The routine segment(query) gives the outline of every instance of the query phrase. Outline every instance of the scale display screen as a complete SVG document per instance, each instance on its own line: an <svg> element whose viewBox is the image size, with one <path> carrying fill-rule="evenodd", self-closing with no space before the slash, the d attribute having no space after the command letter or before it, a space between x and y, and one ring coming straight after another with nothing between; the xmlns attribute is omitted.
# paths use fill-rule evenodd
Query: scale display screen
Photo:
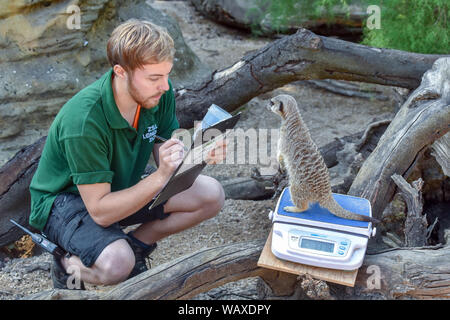
<svg viewBox="0 0 450 320"><path fill-rule="evenodd" d="M334 243L328 242L318 241L305 238L302 238L300 242L300 247L302 248L315 250L332 253L334 252Z"/></svg>

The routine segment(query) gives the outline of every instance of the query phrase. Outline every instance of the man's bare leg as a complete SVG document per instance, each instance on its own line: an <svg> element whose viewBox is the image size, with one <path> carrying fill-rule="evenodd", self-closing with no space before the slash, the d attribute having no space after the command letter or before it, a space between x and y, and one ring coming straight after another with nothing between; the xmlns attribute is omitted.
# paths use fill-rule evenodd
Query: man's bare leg
<svg viewBox="0 0 450 320"><path fill-rule="evenodd" d="M71 274L75 277L79 276L82 281L93 284L98 284L109 285L116 284L126 279L131 271L135 263L134 254L126 239L120 239L111 243L104 249L96 260L93 266L89 268L85 266L77 256L72 256L69 258L63 258L61 262L67 273Z"/></svg>
<svg viewBox="0 0 450 320"><path fill-rule="evenodd" d="M163 220L158 220L143 224L134 231L133 235L144 243L151 244L167 236L181 231L196 225L205 220L213 217L221 210L225 198L223 189L219 182L208 176L200 175L191 187L168 200L164 207L164 212L171 212L170 216ZM81 280L91 284L101 284L106 285L115 284L125 280L133 268L135 261L134 254L126 239L120 239L107 246L98 257L93 266L89 268L83 265L79 257L75 256L68 258L63 258L61 262L64 268L70 273L75 272L81 276Z"/></svg>

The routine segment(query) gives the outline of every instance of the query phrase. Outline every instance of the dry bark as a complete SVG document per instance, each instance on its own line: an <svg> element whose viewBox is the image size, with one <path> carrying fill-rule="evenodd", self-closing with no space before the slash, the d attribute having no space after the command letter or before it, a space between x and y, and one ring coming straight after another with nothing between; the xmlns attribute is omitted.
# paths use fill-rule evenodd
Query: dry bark
<svg viewBox="0 0 450 320"><path fill-rule="evenodd" d="M349 194L366 198L371 202L374 217L380 218L384 208L391 200L395 191L395 185L391 178L392 174L399 174L406 179L420 157L435 141L447 133L450 129L450 58L441 58L434 63L432 68L424 74L421 85L414 91L403 105L384 133L375 149L361 167L350 189Z"/></svg>
<svg viewBox="0 0 450 320"><path fill-rule="evenodd" d="M19 239L25 233L12 225L8 219L13 219L23 225L28 226L28 219L30 211L30 199L29 186L32 178L37 167L46 138L45 136L33 144L19 151L13 158L0 168L0 181L2 182L0 186L0 246L8 244Z"/></svg>
<svg viewBox="0 0 450 320"><path fill-rule="evenodd" d="M407 205L408 211L405 223L405 243L407 247L424 246L427 244L427 223L426 214L423 214L423 203L421 190L423 185L423 180L419 179L410 185L403 177L395 173L392 177Z"/></svg>
<svg viewBox="0 0 450 320"><path fill-rule="evenodd" d="M396 50L374 48L341 40L319 36L305 29L300 29L294 34L274 41L257 51L245 56L230 67L220 71L216 71L208 78L195 84L178 90L176 94L177 104L177 114L181 127L192 127L195 120L201 119L210 105L214 103L229 111L233 111L247 102L254 97L294 81L317 79L333 79L366 82L414 89L418 87L422 76L440 56L413 53Z"/></svg>
<svg viewBox="0 0 450 320"><path fill-rule="evenodd" d="M267 3L265 4L261 1L219 0L190 0L196 9L207 18L219 23L247 31L257 30L258 34L270 36L281 33L288 34L294 33L300 27L306 28L325 36L337 36L342 39L360 39L362 34L363 21L367 18L368 14L362 8L357 5L352 5L348 7L348 12L337 6L331 9L332 19L326 18L324 14L321 18L305 12L301 7L297 9L303 12L293 20L282 23L279 27L274 27L273 17L269 14L262 17L260 12L267 12Z"/></svg>

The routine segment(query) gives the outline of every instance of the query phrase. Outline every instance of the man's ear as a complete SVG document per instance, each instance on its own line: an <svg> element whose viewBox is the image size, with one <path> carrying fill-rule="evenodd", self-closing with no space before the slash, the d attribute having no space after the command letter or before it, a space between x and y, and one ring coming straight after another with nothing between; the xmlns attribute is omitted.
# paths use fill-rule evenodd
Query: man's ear
<svg viewBox="0 0 450 320"><path fill-rule="evenodd" d="M125 69L121 66L119 64L115 64L117 65L114 65L113 69L115 76L120 77L118 78L126 79L127 75L127 73Z"/></svg>

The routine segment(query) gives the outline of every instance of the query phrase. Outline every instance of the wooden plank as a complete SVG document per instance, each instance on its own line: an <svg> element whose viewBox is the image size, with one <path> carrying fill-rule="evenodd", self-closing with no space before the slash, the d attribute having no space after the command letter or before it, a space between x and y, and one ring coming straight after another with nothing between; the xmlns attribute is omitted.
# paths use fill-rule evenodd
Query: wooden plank
<svg viewBox="0 0 450 320"><path fill-rule="evenodd" d="M272 231L271 231L267 240L257 263L258 266L279 271L300 275L303 274L308 274L315 278L329 282L337 283L343 285L353 287L355 284L358 269L350 271L339 270L310 266L302 264L279 259L271 252L272 235Z"/></svg>

